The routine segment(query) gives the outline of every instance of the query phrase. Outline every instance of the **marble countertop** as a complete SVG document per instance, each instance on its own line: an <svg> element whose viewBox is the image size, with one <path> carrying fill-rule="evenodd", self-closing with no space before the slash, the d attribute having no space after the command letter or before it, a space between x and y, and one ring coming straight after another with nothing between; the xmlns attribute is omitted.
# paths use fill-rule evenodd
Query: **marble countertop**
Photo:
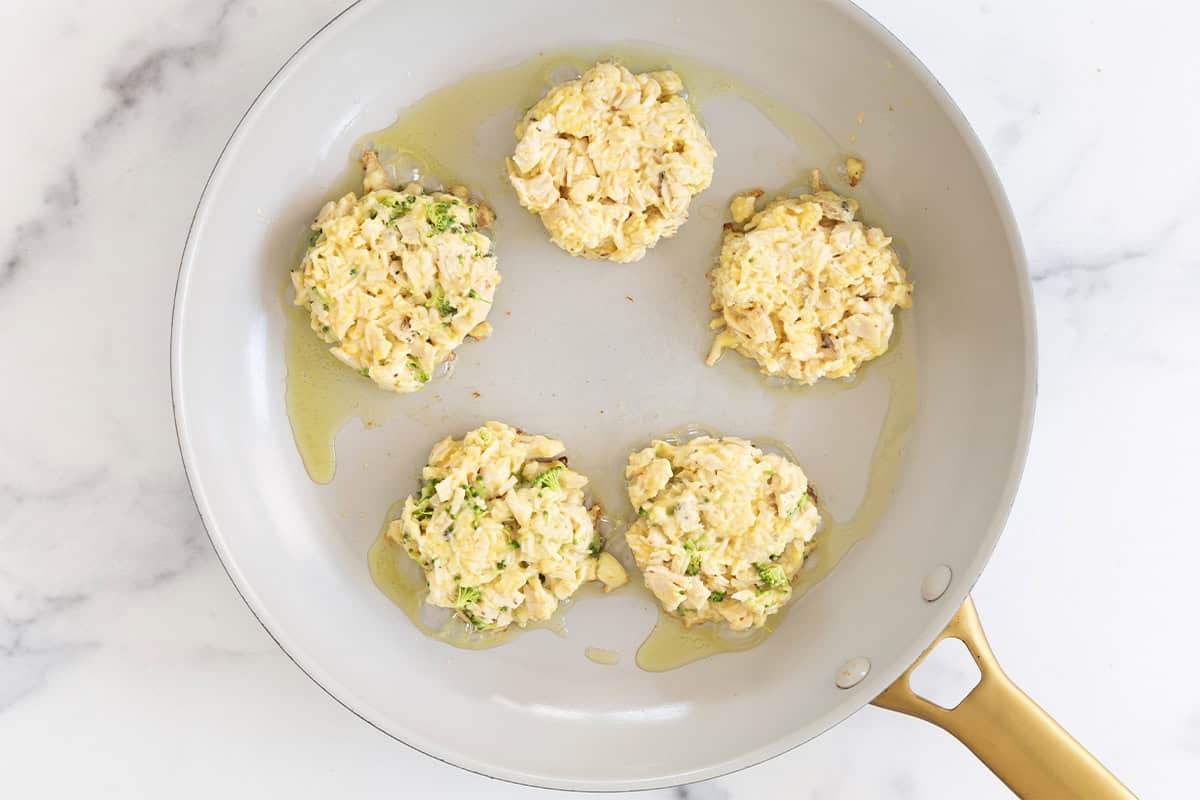
<svg viewBox="0 0 1200 800"><path fill-rule="evenodd" d="M559 795L489 781L434 761L393 742L349 714L295 668L248 612L210 548L185 482L173 429L168 374L169 325L178 259L199 192L225 139L251 100L287 56L342 6L345 0L127 0L119 4L23 2L6 3L0 32L1 170L8 188L0 202L0 337L6 344L0 427L0 796L21 797L383 796L535 798ZM1199 222L1189 217L1200 194L1200 111L1192 96L1200 55L1192 40L1199 12L1150 0L1130 11L1084 0L947 3L937 0L870 0L863 5L908 44L956 98L995 160L1020 222L1033 272L1040 334L1040 398L1027 472L1005 535L974 594L992 643L1010 675L1140 795L1175 798L1194 788L1200 756L1200 685L1189 669L1200 657L1194 614L1200 541L1195 512L1200 463L1200 369L1195 332L1200 284ZM959 743L925 723L869 707L820 738L776 760L706 784L640 795L644 798L1002 798L1009 794ZM131 218L141 227L136 241L115 234Z"/></svg>

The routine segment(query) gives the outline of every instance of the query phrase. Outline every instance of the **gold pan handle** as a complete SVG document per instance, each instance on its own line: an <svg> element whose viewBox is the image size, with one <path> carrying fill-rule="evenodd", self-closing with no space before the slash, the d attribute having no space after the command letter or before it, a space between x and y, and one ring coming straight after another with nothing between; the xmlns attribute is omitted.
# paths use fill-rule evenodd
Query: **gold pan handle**
<svg viewBox="0 0 1200 800"><path fill-rule="evenodd" d="M1032 800L1125 800L1136 796L1010 680L998 664L984 634L972 600L969 596L941 634L893 684L871 702L877 706L910 715L943 728L962 742L1018 796ZM963 642L975 660L981 673L980 681L954 709L945 709L914 694L908 681L912 673L942 640L953 637Z"/></svg>

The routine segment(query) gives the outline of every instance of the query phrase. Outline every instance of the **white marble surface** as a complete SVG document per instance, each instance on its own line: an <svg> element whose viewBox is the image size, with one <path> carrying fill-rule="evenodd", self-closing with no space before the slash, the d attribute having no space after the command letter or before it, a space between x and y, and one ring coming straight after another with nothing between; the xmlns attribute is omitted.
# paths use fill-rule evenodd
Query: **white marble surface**
<svg viewBox="0 0 1200 800"><path fill-rule="evenodd" d="M435 796L550 797L551 793L498 784L445 766L396 744L344 711L291 664L247 611L209 547L184 481L173 430L168 382L168 331L178 258L198 194L231 127L278 65L345 0L125 0L119 4L13 1L0 7L0 175L0 337L6 344L0 405L0 797ZM865 4L924 60L962 106L995 160L1020 220L1034 274L1041 345L1041 393L1029 465L1011 523L974 595L993 643L1009 673L1132 787L1146 798L1193 795L1200 750L1196 572L1200 541L1195 513L1200 450L1200 361L1194 348L1200 280L1199 223L1192 216L1200 198L1197 13L1188 5L1146 1L1133 8L1077 0L947 3L940 0L872 0ZM1005 798L1004 788L955 741L923 723L869 708L821 738L769 763L708 784L641 797ZM119 233L131 219L140 227L137 241Z"/></svg>

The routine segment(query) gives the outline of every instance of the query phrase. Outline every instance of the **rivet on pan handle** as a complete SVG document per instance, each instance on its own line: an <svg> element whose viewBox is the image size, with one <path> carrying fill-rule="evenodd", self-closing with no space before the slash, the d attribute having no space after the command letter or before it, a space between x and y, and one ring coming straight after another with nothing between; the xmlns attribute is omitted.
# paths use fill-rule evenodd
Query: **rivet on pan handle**
<svg viewBox="0 0 1200 800"><path fill-rule="evenodd" d="M1109 771L1010 680L998 664L984 634L972 600L969 596L941 634L894 683L872 701L874 705L920 718L946 730L962 742L1018 796L1035 800L1065 800L1070 797L1091 800L1127 799L1136 797ZM912 693L908 678L938 644L947 637L961 640L977 662L982 679L954 709L947 710Z"/></svg>

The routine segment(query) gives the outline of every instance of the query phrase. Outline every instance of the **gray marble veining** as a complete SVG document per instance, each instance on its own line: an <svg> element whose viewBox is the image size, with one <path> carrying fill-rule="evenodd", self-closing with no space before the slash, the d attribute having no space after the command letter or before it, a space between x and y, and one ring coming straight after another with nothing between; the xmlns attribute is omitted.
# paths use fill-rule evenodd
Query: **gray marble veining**
<svg viewBox="0 0 1200 800"><path fill-rule="evenodd" d="M211 20L198 26L194 38L188 42L152 47L130 65L116 67L105 81L103 87L108 99L102 111L81 133L79 150L72 159L60 167L60 173L41 191L42 203L32 216L17 225L7 254L0 263L0 287L30 258L30 254L48 234L52 226L70 225L77 215L81 202L79 172L81 163L93 157L97 148L106 148L130 116L144 103L148 96L167 90L169 77L175 70L192 71L200 68L220 57L227 37L232 13L239 4L238 0L227 0L220 4Z"/></svg>

